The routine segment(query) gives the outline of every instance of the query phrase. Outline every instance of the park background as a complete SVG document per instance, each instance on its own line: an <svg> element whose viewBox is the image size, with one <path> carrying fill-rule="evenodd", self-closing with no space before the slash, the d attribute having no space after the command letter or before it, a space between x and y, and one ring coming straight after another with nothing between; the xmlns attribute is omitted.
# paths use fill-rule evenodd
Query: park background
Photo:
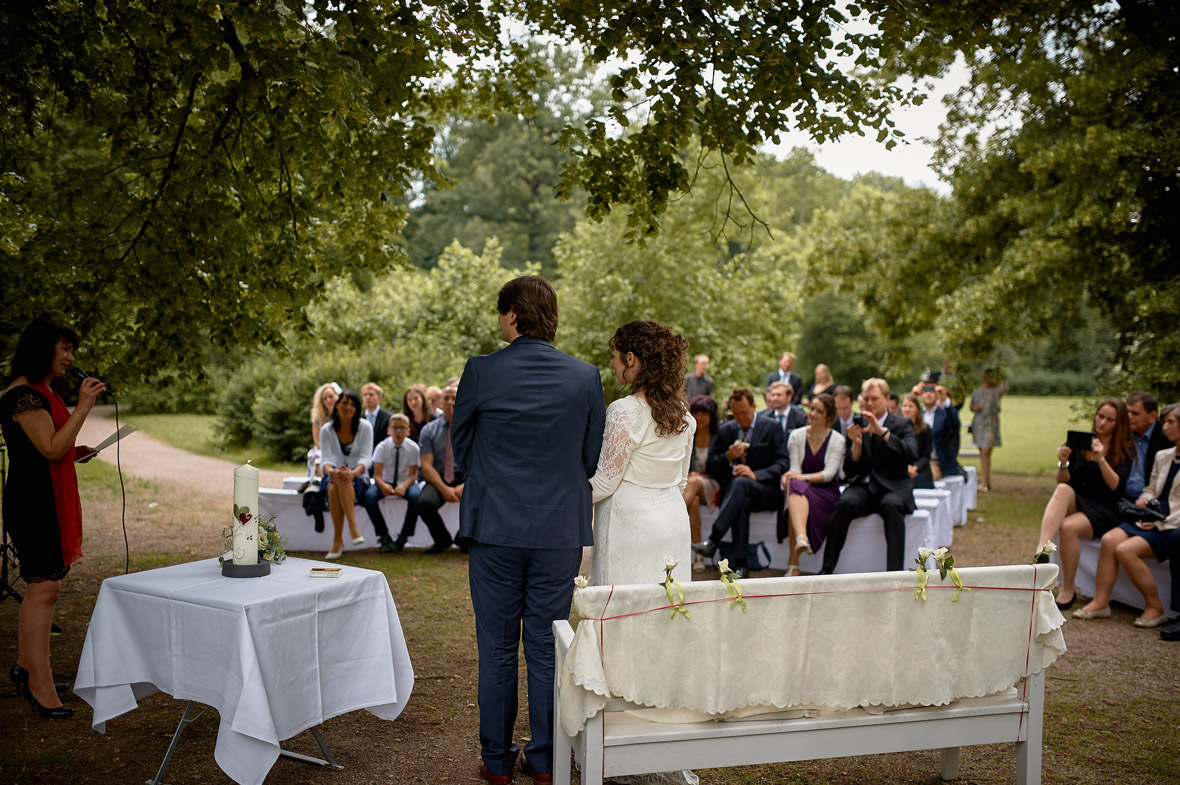
<svg viewBox="0 0 1180 785"><path fill-rule="evenodd" d="M310 395L320 382L381 383L392 408L409 383L442 383L468 356L497 349L494 291L522 270L553 279L562 305L557 346L602 368L607 398L619 394L605 374L610 333L633 317L665 321L709 357L718 392L758 384L789 348L805 381L822 361L842 384L877 375L906 390L927 370L950 369L960 402L987 366L1008 381L993 487L953 546L960 564L1015 563L1032 549L1060 433L1086 420L1099 397L1146 388L1167 401L1180 399L1180 281L1176 274L1180 149L1179 6L1165 0L1088 4L1062 0L972 2L644 3L515 0L503 3L159 3L107 2L6 3L0 11L0 344L7 356L27 321L48 315L84 334L76 364L109 380L126 418L186 449L293 470L308 447ZM435 560L416 553L393 559L358 553L348 563L383 570L399 603L419 677L414 701L392 728L361 712L331 721L328 735L349 765L348 782L467 781L475 772L474 654L464 560L456 553ZM1108 623L1069 626L1069 654L1049 673L1045 782L1180 781L1174 714L1180 679L1176 649L1131 626L1122 608ZM66 583L53 655L68 676L103 577L217 554L225 510L179 481L142 481L96 461L81 470L88 554ZM158 695L100 736L81 725L50 734L13 699L0 702L0 774L10 782L122 782L150 774L179 711ZM963 76L930 143L937 188L905 175L835 176L786 140L878 139L883 159L907 141L892 114L923 103L933 81L954 68ZM706 782L927 782L937 768L933 754L711 772ZM172 770L177 781L225 781L210 762L214 721L189 731ZM1007 749L965 754L965 782L1008 781ZM15 651L15 603L0 603L0 648ZM327 781L329 776L280 763L270 781Z"/></svg>

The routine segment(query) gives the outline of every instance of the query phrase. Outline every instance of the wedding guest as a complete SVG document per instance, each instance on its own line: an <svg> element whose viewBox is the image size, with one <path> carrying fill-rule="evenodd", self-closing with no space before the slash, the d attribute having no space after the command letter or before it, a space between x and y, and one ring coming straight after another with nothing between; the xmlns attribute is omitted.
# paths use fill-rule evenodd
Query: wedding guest
<svg viewBox="0 0 1180 785"><path fill-rule="evenodd" d="M848 428L852 423L853 411L852 405L853 397L852 389L845 385L838 385L832 393L838 418L832 426L847 438Z"/></svg>
<svg viewBox="0 0 1180 785"><path fill-rule="evenodd" d="M918 449L917 457L914 462L906 467L913 482L913 487L917 489L933 489L934 485L930 467L933 450L933 433L925 421L920 398L912 393L906 393L900 407L900 415L912 422Z"/></svg>
<svg viewBox="0 0 1180 785"><path fill-rule="evenodd" d="M325 422L330 418L341 390L340 386L335 382L329 382L320 386L313 397L310 417L312 426L313 446L308 455L308 477L321 477L320 463L321 459L320 431Z"/></svg>
<svg viewBox="0 0 1180 785"><path fill-rule="evenodd" d="M957 412L945 387L937 384L932 378L928 378L921 384L914 387L914 393L921 398L923 421L932 434L933 450L930 456L929 469L930 478L932 482L940 479L944 476L961 476L963 471L957 462L959 432L962 427Z"/></svg>
<svg viewBox="0 0 1180 785"><path fill-rule="evenodd" d="M1057 599L1058 607L1063 610L1070 607L1076 598L1074 582L1080 554L1080 540L1100 537L1120 523L1118 515L1118 499L1122 496L1133 461L1133 449L1125 403L1120 398L1107 398L1100 404L1093 418L1092 429L1095 433L1090 450L1074 454L1064 443L1057 450L1058 463L1056 477L1057 486L1043 513L1038 550L1046 542L1058 538L1058 552L1061 563L1061 587Z"/></svg>
<svg viewBox="0 0 1180 785"><path fill-rule="evenodd" d="M899 414L900 399L897 393L893 393L891 392L887 400L887 408L889 413L894 414Z"/></svg>
<svg viewBox="0 0 1180 785"><path fill-rule="evenodd" d="M1136 501L1137 506L1145 509L1151 500L1158 500L1159 510L1168 517L1158 523L1146 518L1134 524L1124 522L1103 534L1096 575L1094 596L1090 603L1074 611L1074 617L1085 619L1110 616L1110 596L1121 565L1144 599L1144 613L1133 623L1139 627L1153 628L1168 624L1168 616L1160 599L1152 572L1144 560L1153 556L1160 562L1168 560L1171 532L1180 528L1180 483L1175 482L1180 463L1177 458L1180 441L1180 404L1172 404L1164 409L1162 420L1163 435L1174 445L1169 449L1160 450L1155 457L1149 481Z"/></svg>
<svg viewBox="0 0 1180 785"><path fill-rule="evenodd" d="M421 429L437 417L430 409L427 402L427 391L424 385L414 385L406 390L403 399L403 412L409 420L410 426L408 438L420 444L421 436Z"/></svg>
<svg viewBox="0 0 1180 785"><path fill-rule="evenodd" d="M426 389L426 396L427 408L435 417L439 417L443 415L442 400L443 392L438 386L431 386Z"/></svg>
<svg viewBox="0 0 1180 785"><path fill-rule="evenodd" d="M971 426L974 442L980 453L981 465L981 476L978 490L985 492L989 491L991 482L990 474L992 449L1001 445L999 417L1000 409L1000 398L1009 391L1006 383L997 383L995 371L989 368L983 371L982 377L984 385L973 390L970 407L974 415Z"/></svg>
<svg viewBox="0 0 1180 785"><path fill-rule="evenodd" d="M362 400L364 407L362 415L370 424L373 430L375 443L379 443L387 437L391 412L380 406L383 395L382 387L373 382L368 382L362 386Z"/></svg>
<svg viewBox="0 0 1180 785"><path fill-rule="evenodd" d="M815 380L808 388L808 398L809 400L823 394L833 395L837 387L834 381L828 366L824 364L817 364L815 371Z"/></svg>
<svg viewBox="0 0 1180 785"><path fill-rule="evenodd" d="M917 445L911 421L887 411L889 386L882 378L871 378L862 383L861 426L855 420L849 427L843 469L849 483L835 506L829 524L822 574L834 573L852 520L877 512L883 519L886 544L886 570L893 571L904 570L905 516L914 511L913 484L906 468L917 458Z"/></svg>
<svg viewBox="0 0 1180 785"><path fill-rule="evenodd" d="M792 544L786 576L799 575L798 562L801 553L809 553L823 545L831 515L840 495L838 474L845 454L845 438L832 427L836 419L835 401L830 394L820 393L812 397L809 407L808 425L794 430L788 435L788 451L791 469L782 478L783 488L787 495L787 529L776 532L780 543L789 535Z"/></svg>
<svg viewBox="0 0 1180 785"><path fill-rule="evenodd" d="M763 388L768 387L776 381L785 383L790 385L794 394L790 403L798 405L802 390L802 378L792 370L795 356L792 352L787 351L783 353L778 362L778 369L769 373Z"/></svg>
<svg viewBox="0 0 1180 785"><path fill-rule="evenodd" d="M790 403L794 398L794 391L788 383L774 382L765 389L764 398L768 408L759 414L768 417L781 427L785 438L792 431L806 424L808 418L803 408Z"/></svg>
<svg viewBox="0 0 1180 785"><path fill-rule="evenodd" d="M429 554L439 554L450 548L454 541L441 517L439 510L446 503L458 503L461 499L464 488L463 474L454 466L451 436L451 423L457 391L456 387L448 387L442 394L442 405L443 415L433 421L422 430L422 437L419 444L421 471L426 483L419 496L418 503L419 516L426 525L433 539L433 545L425 551Z"/></svg>
<svg viewBox="0 0 1180 785"><path fill-rule="evenodd" d="M686 399L691 402L700 396L711 396L713 389L713 379L706 374L709 358L703 354L698 354L694 359L694 370L685 376L686 394Z"/></svg>
<svg viewBox="0 0 1180 785"><path fill-rule="evenodd" d="M402 552L408 538L415 533L417 518L417 501L422 488L418 485L419 445L407 438L409 430L409 418L399 412L390 416L388 435L374 450L373 461L374 483L367 489L364 499L364 505L377 532L380 553ZM407 508L402 527L395 541L390 538L386 522L380 507L380 500L388 495L406 499Z"/></svg>
<svg viewBox="0 0 1180 785"><path fill-rule="evenodd" d="M723 423L711 443L707 463L709 473L722 486L722 499L718 515L709 536L704 542L692 545L695 552L711 558L726 533L732 531L734 571L741 577L748 577L749 518L752 511L779 510L782 504L781 477L787 468L788 457L782 428L768 418L756 416L753 394L748 388L738 388L730 395L730 405L734 419Z"/></svg>
<svg viewBox="0 0 1180 785"><path fill-rule="evenodd" d="M68 685L54 683L50 660L50 633L63 579L82 552L82 515L74 462L95 455L91 447L75 445L75 439L105 385L93 377L81 380L77 404L71 414L60 394L64 376L73 364L80 337L71 328L40 321L29 324L20 336L10 364L7 387L0 401L0 426L12 459L4 486L3 519L19 561L20 577L26 581L25 595L19 606L17 637L17 660L8 671L15 688L44 719L72 718L75 710L62 704L58 694L67 690Z"/></svg>
<svg viewBox="0 0 1180 785"><path fill-rule="evenodd" d="M1169 443L1162 431L1162 424L1158 419L1158 399L1149 392L1134 392L1126 397L1128 415L1135 452L1134 461L1125 491L1126 498L1137 500L1147 484L1156 454L1162 449L1167 449Z"/></svg>
<svg viewBox="0 0 1180 785"><path fill-rule="evenodd" d="M363 499L368 487L367 469L372 459L373 435L371 425L361 417L361 400L354 390L344 390L337 401L331 419L321 428L322 462L324 481L321 485L321 493L326 494L334 529L332 548L324 557L330 560L339 559L343 552L343 521L347 519L353 544L363 544L364 538L360 532L355 519L356 499Z"/></svg>
<svg viewBox="0 0 1180 785"><path fill-rule="evenodd" d="M683 494L689 517L692 543L700 542L701 536L701 504L712 510L717 506L720 488L716 480L707 473L707 462L709 445L719 426L719 420L716 404L709 395L700 395L691 400L689 411L697 423L690 461L688 479ZM704 571L704 557L694 553L693 572Z"/></svg>

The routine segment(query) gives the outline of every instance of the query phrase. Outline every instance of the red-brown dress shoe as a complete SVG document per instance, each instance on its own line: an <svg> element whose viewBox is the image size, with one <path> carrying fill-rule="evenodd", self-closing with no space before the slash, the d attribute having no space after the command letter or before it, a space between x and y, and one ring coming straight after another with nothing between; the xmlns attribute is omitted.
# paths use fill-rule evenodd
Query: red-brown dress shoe
<svg viewBox="0 0 1180 785"><path fill-rule="evenodd" d="M491 773L482 762L479 767L479 773L481 778L492 785L512 785L514 778L512 774L500 775Z"/></svg>
<svg viewBox="0 0 1180 785"><path fill-rule="evenodd" d="M552 783L552 773L542 773L536 772L526 758L522 754L520 766L522 773L532 778L535 783Z"/></svg>

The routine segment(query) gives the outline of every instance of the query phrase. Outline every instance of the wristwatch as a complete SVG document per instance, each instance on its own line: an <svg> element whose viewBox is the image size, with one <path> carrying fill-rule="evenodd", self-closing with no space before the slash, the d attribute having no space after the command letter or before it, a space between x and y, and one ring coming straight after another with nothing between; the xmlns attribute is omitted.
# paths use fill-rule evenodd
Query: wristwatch
<svg viewBox="0 0 1180 785"><path fill-rule="evenodd" d="M1057 465L1058 470L1066 470L1069 465L1068 461L1059 461Z"/></svg>

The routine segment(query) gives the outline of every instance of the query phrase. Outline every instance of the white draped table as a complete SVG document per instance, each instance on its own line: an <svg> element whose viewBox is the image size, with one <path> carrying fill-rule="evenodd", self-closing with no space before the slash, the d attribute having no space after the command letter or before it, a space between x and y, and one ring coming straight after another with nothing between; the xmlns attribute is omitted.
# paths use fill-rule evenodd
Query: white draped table
<svg viewBox="0 0 1180 785"><path fill-rule="evenodd" d="M310 567L329 565L290 557L265 577L248 579L223 578L216 558L110 578L103 582L87 631L74 691L94 708L93 727L101 734L107 721L137 707L137 700L159 691L216 708L221 717L214 758L224 772L241 785L260 785L280 753L280 742L321 724L326 719L362 708L385 720L394 720L405 706L414 685L414 675L388 582L380 572L345 566L340 578L311 578Z"/></svg>
<svg viewBox="0 0 1180 785"><path fill-rule="evenodd" d="M802 707L939 706L961 698L981 697L1009 689L1022 677L1041 671L1065 651L1061 616L1049 591L1058 576L1056 564L960 569L963 584L973 588L953 603L954 585L932 572L925 602L915 598L916 573L900 572L742 580L749 612L731 606L721 581L696 581L683 586L691 617L669 618L667 595L661 585L595 586L575 591L574 606L581 619L561 672L561 724L571 738L613 697L659 709L686 709L716 718L755 706L771 711ZM688 722L681 714L670 721Z"/></svg>

